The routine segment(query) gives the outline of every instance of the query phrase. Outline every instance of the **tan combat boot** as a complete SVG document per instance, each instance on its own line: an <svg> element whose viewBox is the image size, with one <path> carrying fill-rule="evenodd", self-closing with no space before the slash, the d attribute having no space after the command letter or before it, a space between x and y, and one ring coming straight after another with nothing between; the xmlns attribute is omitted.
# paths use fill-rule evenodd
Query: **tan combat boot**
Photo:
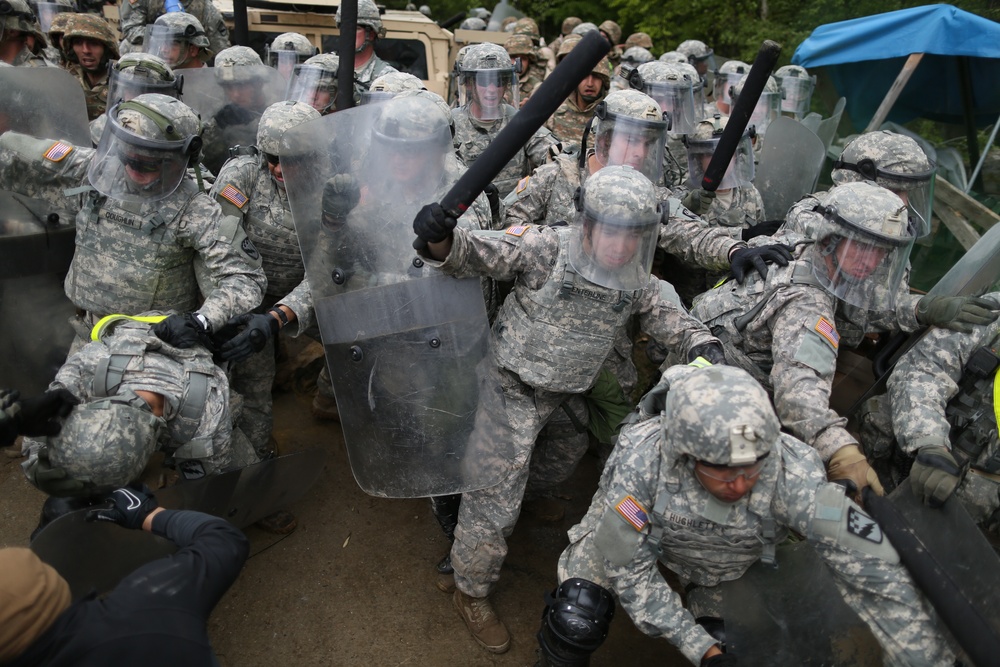
<svg viewBox="0 0 1000 667"><path fill-rule="evenodd" d="M454 605L476 641L487 650L493 653L503 653L508 650L510 643L510 636L508 630L495 614L488 597L478 598L466 595L460 590L456 589L453 598Z"/></svg>

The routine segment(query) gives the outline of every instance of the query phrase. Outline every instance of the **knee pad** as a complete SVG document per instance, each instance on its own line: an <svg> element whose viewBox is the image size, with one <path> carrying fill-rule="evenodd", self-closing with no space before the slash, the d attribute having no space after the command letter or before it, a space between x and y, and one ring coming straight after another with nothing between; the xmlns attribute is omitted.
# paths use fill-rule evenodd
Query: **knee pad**
<svg viewBox="0 0 1000 667"><path fill-rule="evenodd" d="M547 606L543 613L542 626L538 634L538 638L542 651L552 664L560 665L587 664L589 657L605 640L614 614L615 603L612 594L602 587L585 579L573 578L567 580L546 597Z"/></svg>

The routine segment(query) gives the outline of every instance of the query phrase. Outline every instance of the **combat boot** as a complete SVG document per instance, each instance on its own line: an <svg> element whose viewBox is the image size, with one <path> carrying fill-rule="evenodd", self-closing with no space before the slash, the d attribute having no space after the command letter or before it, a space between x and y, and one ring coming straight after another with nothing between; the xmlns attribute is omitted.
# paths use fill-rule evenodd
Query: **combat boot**
<svg viewBox="0 0 1000 667"><path fill-rule="evenodd" d="M498 617L493 609L488 597L477 598L467 595L457 588L452 599L456 608L473 637L483 648L492 653L504 653L509 649L510 641L510 636L506 627Z"/></svg>
<svg viewBox="0 0 1000 667"><path fill-rule="evenodd" d="M456 589L454 574L454 570L451 563L450 552L441 559L436 566L436 585L438 589L447 594L452 594Z"/></svg>

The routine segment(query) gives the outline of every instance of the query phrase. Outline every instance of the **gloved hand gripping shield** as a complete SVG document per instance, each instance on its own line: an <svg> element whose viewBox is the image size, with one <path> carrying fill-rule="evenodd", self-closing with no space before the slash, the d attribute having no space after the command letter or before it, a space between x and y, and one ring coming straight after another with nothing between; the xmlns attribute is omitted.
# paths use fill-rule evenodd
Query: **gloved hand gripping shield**
<svg viewBox="0 0 1000 667"><path fill-rule="evenodd" d="M668 122L656 101L644 94L633 90L613 91L605 100L597 104L590 131L597 161L604 167L615 165L628 166L640 172L654 182L661 182ZM583 150L584 156L586 152L587 137L585 133Z"/></svg>
<svg viewBox="0 0 1000 667"><path fill-rule="evenodd" d="M490 334L480 280L448 278L419 258L411 246L413 217L425 204L440 200L461 173L452 150L449 114L423 91L402 94L387 102L341 111L285 131L280 154L289 199L344 430L350 465L358 484L369 494L385 497L416 497L455 493L491 486L505 473L510 440L498 382L489 352Z"/></svg>
<svg viewBox="0 0 1000 667"><path fill-rule="evenodd" d="M693 189L700 188L706 170L717 147L728 119L717 115L712 119L701 121L693 133L685 137L684 141L688 155L688 185ZM718 190L723 191L752 184L755 170L752 142L754 127L748 126L741 139L726 171L718 186Z"/></svg>
<svg viewBox="0 0 1000 667"><path fill-rule="evenodd" d="M201 147L201 126L197 116L181 102L165 96L150 94L117 104L108 114L108 121L94 157L88 169L88 180L93 187L105 196L127 202L144 202L162 199L173 193L181 183L189 165L196 164Z"/></svg>
<svg viewBox="0 0 1000 667"><path fill-rule="evenodd" d="M132 53L125 55L113 64L109 72L109 85L108 100L112 105L121 101L128 101L140 95L148 93L157 93L180 99L183 88L184 78L175 74L162 58L146 53Z"/></svg>

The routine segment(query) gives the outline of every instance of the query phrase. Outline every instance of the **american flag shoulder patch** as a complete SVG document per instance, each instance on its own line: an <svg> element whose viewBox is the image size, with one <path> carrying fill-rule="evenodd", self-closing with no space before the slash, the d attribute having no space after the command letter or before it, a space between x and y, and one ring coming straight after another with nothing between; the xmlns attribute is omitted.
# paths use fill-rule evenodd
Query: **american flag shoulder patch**
<svg viewBox="0 0 1000 667"><path fill-rule="evenodd" d="M834 324L824 317L820 317L814 329L821 335L836 349L839 347L839 343L840 337L835 328Z"/></svg>
<svg viewBox="0 0 1000 667"><path fill-rule="evenodd" d="M524 176L518 183L515 189L515 193L519 194L524 191L527 187L529 182L530 176Z"/></svg>
<svg viewBox="0 0 1000 667"><path fill-rule="evenodd" d="M626 495L615 507L616 511L631 525L638 531L642 531L649 523L647 513L643 507L636 501L632 495Z"/></svg>
<svg viewBox="0 0 1000 667"><path fill-rule="evenodd" d="M219 193L219 195L239 208L245 206L249 199L237 188L231 184L227 184Z"/></svg>
<svg viewBox="0 0 1000 667"><path fill-rule="evenodd" d="M55 142L43 155L44 158L54 162L59 162L74 150L72 146L62 142Z"/></svg>
<svg viewBox="0 0 1000 667"><path fill-rule="evenodd" d="M529 229L531 225L513 225L505 230L506 234L519 237L523 236L525 232Z"/></svg>

